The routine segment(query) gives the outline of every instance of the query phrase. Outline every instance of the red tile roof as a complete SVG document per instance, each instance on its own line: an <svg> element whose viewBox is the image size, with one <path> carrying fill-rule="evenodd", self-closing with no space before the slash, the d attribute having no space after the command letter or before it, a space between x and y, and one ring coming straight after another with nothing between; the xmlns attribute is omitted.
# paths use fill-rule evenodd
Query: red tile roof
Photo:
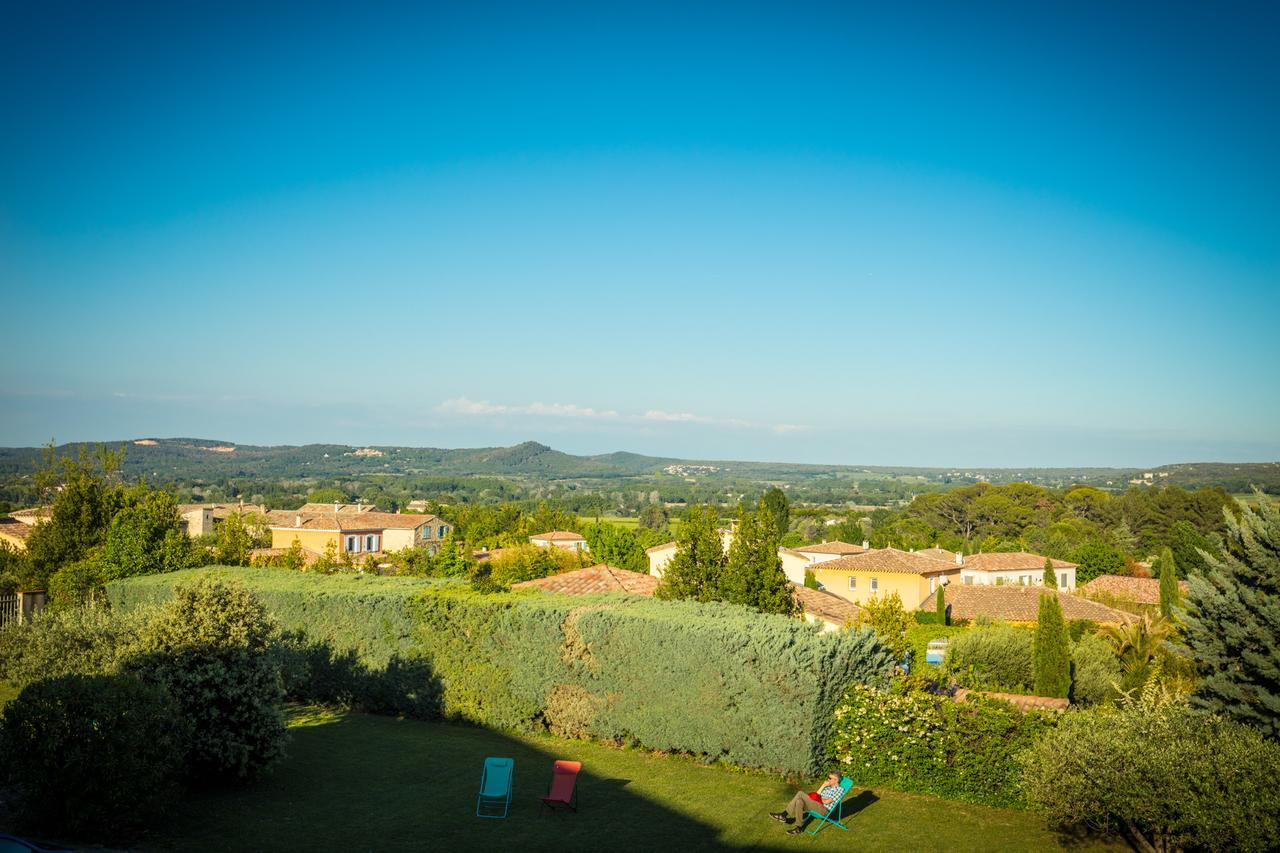
<svg viewBox="0 0 1280 853"><path fill-rule="evenodd" d="M850 601L827 591L817 590L791 583L793 596L805 613L832 624L842 626L858 622L862 615L862 608Z"/></svg>
<svg viewBox="0 0 1280 853"><path fill-rule="evenodd" d="M974 619L981 616L1009 621L1034 622L1038 620L1040 597L1048 593L1057 597L1067 620L1087 619L1100 623L1122 623L1132 621L1134 616L1080 596L1040 586L963 584L953 582L945 586L945 601L952 619ZM936 605L936 594L931 593L918 605L920 610L933 610Z"/></svg>
<svg viewBox="0 0 1280 853"><path fill-rule="evenodd" d="M645 554L650 554L676 547L678 545L674 540L669 542L663 543L650 547L645 550Z"/></svg>
<svg viewBox="0 0 1280 853"><path fill-rule="evenodd" d="M660 579L646 573L634 572L600 563L590 567L514 584L512 588L534 588L549 592L573 595L613 592L622 592L639 595L653 596Z"/></svg>
<svg viewBox="0 0 1280 853"><path fill-rule="evenodd" d="M863 553L870 549L856 545L836 540L812 545L797 546L791 549L796 552L807 553L845 555Z"/></svg>
<svg viewBox="0 0 1280 853"><path fill-rule="evenodd" d="M274 529L297 529L331 531L367 531L393 529L417 529L427 524L445 523L433 515L388 513L380 512L345 512L336 514L332 512L308 514L294 511L276 510L267 514L268 526Z"/></svg>
<svg viewBox="0 0 1280 853"><path fill-rule="evenodd" d="M956 556L956 552L937 547L933 547L915 551L914 553L924 556L954 563Z"/></svg>
<svg viewBox="0 0 1280 853"><path fill-rule="evenodd" d="M893 548L882 548L868 551L816 564L813 570L830 571L869 571L925 575L925 576L959 572L959 566Z"/></svg>
<svg viewBox="0 0 1280 853"><path fill-rule="evenodd" d="M1116 599L1144 605L1158 605L1160 598L1158 578L1143 578L1113 575L1102 575L1079 587L1081 594L1092 596L1112 596ZM1179 586L1184 595L1190 587L1186 581L1180 581Z"/></svg>
<svg viewBox="0 0 1280 853"><path fill-rule="evenodd" d="M1068 709L1070 702L1064 698L1046 697L984 691L973 691L966 688L959 688L953 697L956 702L963 703L971 695L996 699L1008 702L1023 710L1045 710L1064 711Z"/></svg>
<svg viewBox="0 0 1280 853"><path fill-rule="evenodd" d="M989 552L970 555L964 558L964 568L991 571L1038 570L1043 572L1046 556L1025 552ZM1055 569L1064 568L1078 568L1077 564L1062 560L1052 559L1052 564Z"/></svg>
<svg viewBox="0 0 1280 853"><path fill-rule="evenodd" d="M567 541L585 541L584 537L577 533L569 531L554 530L549 532L530 536L530 540Z"/></svg>
<svg viewBox="0 0 1280 853"><path fill-rule="evenodd" d="M34 530L33 526L22 522L12 518L0 518L0 535L18 540L24 542L31 535Z"/></svg>

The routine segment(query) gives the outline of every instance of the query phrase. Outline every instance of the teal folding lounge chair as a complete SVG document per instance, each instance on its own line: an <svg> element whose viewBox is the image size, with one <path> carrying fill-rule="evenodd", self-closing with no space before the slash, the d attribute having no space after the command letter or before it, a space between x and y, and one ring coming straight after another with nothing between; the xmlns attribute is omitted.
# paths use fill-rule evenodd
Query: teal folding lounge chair
<svg viewBox="0 0 1280 853"><path fill-rule="evenodd" d="M512 796L512 784L514 760L510 758L488 757L485 759L476 811L476 817L499 819L506 818Z"/></svg>
<svg viewBox="0 0 1280 853"><path fill-rule="evenodd" d="M815 837L824 825L830 824L847 831L847 827L843 825L843 803L852 787L854 781L846 776L840 783L841 792L830 806L828 813L824 815L812 810L807 810L807 815L814 819L814 824L807 834Z"/></svg>

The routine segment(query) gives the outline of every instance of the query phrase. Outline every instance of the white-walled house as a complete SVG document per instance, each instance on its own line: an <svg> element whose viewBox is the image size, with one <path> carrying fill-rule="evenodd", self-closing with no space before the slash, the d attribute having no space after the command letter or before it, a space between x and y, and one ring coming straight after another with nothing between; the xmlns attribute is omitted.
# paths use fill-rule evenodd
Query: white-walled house
<svg viewBox="0 0 1280 853"><path fill-rule="evenodd" d="M855 554L864 553L869 550L869 542L864 541L861 546L838 541L778 549L784 572L791 582L803 585L805 571L816 564Z"/></svg>
<svg viewBox="0 0 1280 853"><path fill-rule="evenodd" d="M666 566L677 552L677 544L675 540L645 549L649 564L649 573L657 578L662 576ZM733 540L733 530L721 528L720 531L722 548L727 552Z"/></svg>
<svg viewBox="0 0 1280 853"><path fill-rule="evenodd" d="M1042 585L1046 556L1025 552L991 552L964 556L954 554L953 561L961 567L960 583L964 585L993 585L1002 584L1032 586ZM1066 561L1054 559L1050 561L1057 579L1057 588L1066 591L1074 590L1076 586L1076 571L1079 565ZM915 552L929 556L927 552Z"/></svg>
<svg viewBox="0 0 1280 853"><path fill-rule="evenodd" d="M539 547L557 547L565 550L580 551L588 550L585 538L575 532L554 530L549 532L535 535L530 537L530 542Z"/></svg>

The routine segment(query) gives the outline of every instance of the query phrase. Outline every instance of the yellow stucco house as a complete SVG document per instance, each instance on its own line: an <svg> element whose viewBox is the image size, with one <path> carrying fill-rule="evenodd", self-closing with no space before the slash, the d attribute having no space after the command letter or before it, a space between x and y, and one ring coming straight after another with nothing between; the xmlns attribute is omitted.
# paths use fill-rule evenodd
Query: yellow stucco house
<svg viewBox="0 0 1280 853"><path fill-rule="evenodd" d="M824 590L856 603L861 603L873 597L897 593L908 611L914 609L921 600L936 590L938 585L952 583L960 576L961 566L893 548L883 548L850 555L815 564L809 567Z"/></svg>
<svg viewBox="0 0 1280 853"><path fill-rule="evenodd" d="M278 511L268 513L268 524L272 538L272 548L289 548L295 540L305 549L323 554L331 542L339 553L359 554L397 551L407 547L426 547L434 553L451 530L451 524L433 515L388 513L373 511L304 513L300 511Z"/></svg>

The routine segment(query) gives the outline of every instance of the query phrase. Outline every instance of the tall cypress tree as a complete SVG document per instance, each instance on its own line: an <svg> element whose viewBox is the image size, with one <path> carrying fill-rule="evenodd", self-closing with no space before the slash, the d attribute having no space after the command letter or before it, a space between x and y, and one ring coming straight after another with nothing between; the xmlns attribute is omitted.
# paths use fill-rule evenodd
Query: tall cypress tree
<svg viewBox="0 0 1280 853"><path fill-rule="evenodd" d="M778 547L779 534L772 517L767 511L762 500L759 512L740 512L734 538L730 546L725 569L721 577L720 594L724 600L752 607L763 612L790 615L796 612L796 603L779 558Z"/></svg>
<svg viewBox="0 0 1280 853"><path fill-rule="evenodd" d="M718 514L713 506L694 506L689 509L676 540L678 550L667 565L655 594L660 599L693 599L701 602L719 599L721 578L725 565L725 558L720 533L717 526Z"/></svg>
<svg viewBox="0 0 1280 853"><path fill-rule="evenodd" d="M1166 547L1162 550L1159 560L1158 574L1159 582L1159 608L1161 616L1172 619L1175 610L1181 606L1181 593L1178 582L1176 562L1171 548Z"/></svg>
<svg viewBox="0 0 1280 853"><path fill-rule="evenodd" d="M1052 588L1057 588L1057 578L1051 558L1046 557L1043 572L1043 582L1044 586Z"/></svg>
<svg viewBox="0 0 1280 853"><path fill-rule="evenodd" d="M1061 606L1055 594L1041 594L1037 625L1034 641L1034 688L1036 695L1063 698L1068 697L1071 681L1071 668L1069 638Z"/></svg>
<svg viewBox="0 0 1280 853"><path fill-rule="evenodd" d="M1205 554L1206 572L1191 575L1183 638L1200 667L1202 678L1192 699L1194 705L1256 727L1272 740L1280 740L1280 510L1269 500L1262 496L1256 509L1246 508L1238 520L1227 512L1229 550L1221 554Z"/></svg>
<svg viewBox="0 0 1280 853"><path fill-rule="evenodd" d="M947 625L947 608L945 600L945 586L940 584L936 591L936 612L938 623L943 625Z"/></svg>

